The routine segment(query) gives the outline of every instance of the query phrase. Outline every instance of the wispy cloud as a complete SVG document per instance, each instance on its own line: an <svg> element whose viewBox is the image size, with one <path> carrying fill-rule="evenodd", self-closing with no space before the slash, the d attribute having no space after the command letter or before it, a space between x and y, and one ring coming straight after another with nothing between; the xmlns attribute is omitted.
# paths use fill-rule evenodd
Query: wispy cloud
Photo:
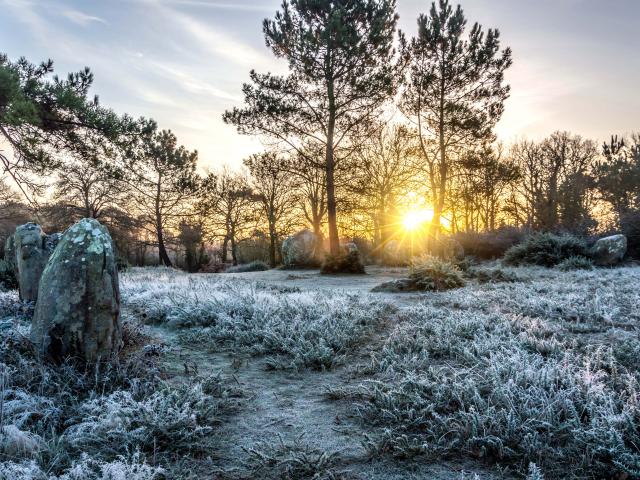
<svg viewBox="0 0 640 480"><path fill-rule="evenodd" d="M275 11L272 6L266 6L264 2L258 2L254 1L249 3L243 3L237 0L234 2L225 2L201 0L151 0L153 3L166 5L181 6L187 6L202 7L214 9L244 11L269 12ZM150 1L148 0L132 0L135 1Z"/></svg>
<svg viewBox="0 0 640 480"><path fill-rule="evenodd" d="M66 10L61 14L65 17L72 22L82 26L86 26L92 23L101 23L106 25L107 23L105 20L97 16L86 14L82 12L75 10Z"/></svg>
<svg viewBox="0 0 640 480"><path fill-rule="evenodd" d="M173 23L181 28L188 34L204 49L217 57L225 59L233 64L251 67L255 68L273 64L273 59L268 57L261 52L244 43L239 39L231 36L221 31L218 27L205 24L189 15L178 12L172 9L167 9L167 18L173 21Z"/></svg>

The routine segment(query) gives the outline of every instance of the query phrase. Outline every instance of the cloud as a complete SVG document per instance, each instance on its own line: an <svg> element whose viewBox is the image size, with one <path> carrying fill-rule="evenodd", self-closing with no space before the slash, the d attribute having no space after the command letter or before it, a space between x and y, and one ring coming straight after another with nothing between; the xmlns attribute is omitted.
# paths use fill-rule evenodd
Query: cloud
<svg viewBox="0 0 640 480"><path fill-rule="evenodd" d="M173 66L164 62L149 62L149 66L170 80L182 86L188 92L195 94L203 94L222 99L235 101L237 102L241 101L242 97L227 92L205 81L201 80L196 76L189 73L183 68L178 66Z"/></svg>
<svg viewBox="0 0 640 480"><path fill-rule="evenodd" d="M75 10L66 10L61 14L65 17L72 22L82 26L86 26L92 23L101 23L106 25L107 23L104 19Z"/></svg>
<svg viewBox="0 0 640 480"><path fill-rule="evenodd" d="M228 2L224 2L201 0L151 0L153 3L166 5L185 6L203 7L207 8L216 9L242 11L247 11L270 12L275 11L274 7L264 5L257 2L250 3ZM147 2L150 0L132 0L135 1L140 1Z"/></svg>
<svg viewBox="0 0 640 480"><path fill-rule="evenodd" d="M256 68L273 65L273 60L264 54L239 40L230 36L216 28L212 28L208 25L202 23L191 16L168 9L167 14L168 18L190 35L206 50L217 57L221 57L234 64Z"/></svg>

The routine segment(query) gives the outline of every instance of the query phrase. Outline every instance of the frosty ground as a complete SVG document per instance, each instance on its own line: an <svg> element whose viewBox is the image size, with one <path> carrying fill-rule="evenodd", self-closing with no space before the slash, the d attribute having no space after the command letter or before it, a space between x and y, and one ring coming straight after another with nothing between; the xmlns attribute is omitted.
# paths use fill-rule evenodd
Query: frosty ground
<svg viewBox="0 0 640 480"><path fill-rule="evenodd" d="M497 275L468 275L466 287L445 292L399 294L369 293L375 285L404 276L407 270L370 267L367 276L321 276L315 271L276 270L241 274L186 274L167 269L132 269L121 276L126 349L118 369L85 376L68 366L38 368L25 341L31 310L18 303L14 292L1 294L2 328L2 397L0 423L4 433L0 479L152 479L156 478L293 479L544 478L627 478L639 475L640 365L640 267L565 272L540 268L509 268L487 263L477 268Z"/></svg>

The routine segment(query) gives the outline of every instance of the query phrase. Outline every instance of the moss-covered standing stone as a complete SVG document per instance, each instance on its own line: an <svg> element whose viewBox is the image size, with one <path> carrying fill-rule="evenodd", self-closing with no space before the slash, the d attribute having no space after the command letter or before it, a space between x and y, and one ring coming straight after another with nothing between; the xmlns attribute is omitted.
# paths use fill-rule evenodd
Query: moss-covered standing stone
<svg viewBox="0 0 640 480"><path fill-rule="evenodd" d="M47 237L40 226L34 223L29 223L18 226L14 235L13 244L7 246L10 252L12 247L15 257L14 264L19 286L19 290L20 298L25 301L36 301L38 294L39 281L52 250L47 247L46 243Z"/></svg>
<svg viewBox="0 0 640 480"><path fill-rule="evenodd" d="M31 329L31 338L41 354L57 361L70 357L78 357L90 363L108 359L119 350L121 344L120 299L118 277L112 240L107 229L94 219L83 219L65 232L51 256L41 277L39 293Z"/></svg>
<svg viewBox="0 0 640 480"><path fill-rule="evenodd" d="M316 252L318 246L319 240L314 233L308 230L304 230L285 239L282 245L282 251L283 263L288 266L308 266L317 263Z"/></svg>

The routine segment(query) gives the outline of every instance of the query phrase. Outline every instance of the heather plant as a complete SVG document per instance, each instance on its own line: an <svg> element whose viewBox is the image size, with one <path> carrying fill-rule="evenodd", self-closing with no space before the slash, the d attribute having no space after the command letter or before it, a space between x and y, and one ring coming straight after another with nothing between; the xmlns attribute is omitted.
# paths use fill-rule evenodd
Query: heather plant
<svg viewBox="0 0 640 480"><path fill-rule="evenodd" d="M249 272L266 271L270 269L269 265L262 261L257 260L249 263L239 265L230 267L225 270L226 273L242 273Z"/></svg>
<svg viewBox="0 0 640 480"><path fill-rule="evenodd" d="M386 282L373 288L372 292L400 293L398 292L434 291L438 292L458 288L465 286L464 273L456 263L436 257L428 256L424 256L413 260L408 278Z"/></svg>
<svg viewBox="0 0 640 480"><path fill-rule="evenodd" d="M465 284L462 273L459 267L449 261L434 257L419 257L413 261L408 279L415 285L415 289L421 291L441 291L463 287Z"/></svg>
<svg viewBox="0 0 640 480"><path fill-rule="evenodd" d="M77 414L79 421L70 420L71 425L64 433L64 439L71 449L82 452L116 455L139 449L144 453L156 455L198 455L207 451L215 437L215 427L220 424L220 416L236 410L240 392L221 387L222 377L216 376L185 385L171 386L161 382L153 394L138 399L128 391L117 391L109 395L89 400L80 405Z"/></svg>
<svg viewBox="0 0 640 480"><path fill-rule="evenodd" d="M480 284L489 283L503 283L505 282L510 283L522 281L518 275L512 271L499 268L470 268L464 272L466 277L477 280Z"/></svg>
<svg viewBox="0 0 640 480"><path fill-rule="evenodd" d="M260 293L245 290L239 294L212 302L201 302L195 307L183 307L176 316L169 315L168 319L174 325L193 325L195 320L206 328L184 332L179 336L183 342L205 344L211 349L230 348L235 351L271 356L269 363L272 368L310 368L318 370L330 369L339 364L369 335L373 333L391 311L388 305L351 296L329 296L325 294L297 294Z"/></svg>
<svg viewBox="0 0 640 480"><path fill-rule="evenodd" d="M572 257L579 256L588 257L588 246L586 242L579 238L568 234L562 235L550 233L537 233L528 237L523 241L507 250L504 256L504 262L508 265L518 266L521 265L535 265L547 267L552 267Z"/></svg>
<svg viewBox="0 0 640 480"><path fill-rule="evenodd" d="M38 466L37 462L33 461L18 463L12 461L6 462L0 462L0 480L164 480L166 471L163 467L149 465L141 453L137 452L131 455L123 456L109 462L95 459L86 454L82 455L80 460L74 463L66 472L59 476L50 475Z"/></svg>
<svg viewBox="0 0 640 480"><path fill-rule="evenodd" d="M591 259L581 256L573 256L564 260L555 266L560 270L564 271L577 270L592 270L594 267L593 261Z"/></svg>

